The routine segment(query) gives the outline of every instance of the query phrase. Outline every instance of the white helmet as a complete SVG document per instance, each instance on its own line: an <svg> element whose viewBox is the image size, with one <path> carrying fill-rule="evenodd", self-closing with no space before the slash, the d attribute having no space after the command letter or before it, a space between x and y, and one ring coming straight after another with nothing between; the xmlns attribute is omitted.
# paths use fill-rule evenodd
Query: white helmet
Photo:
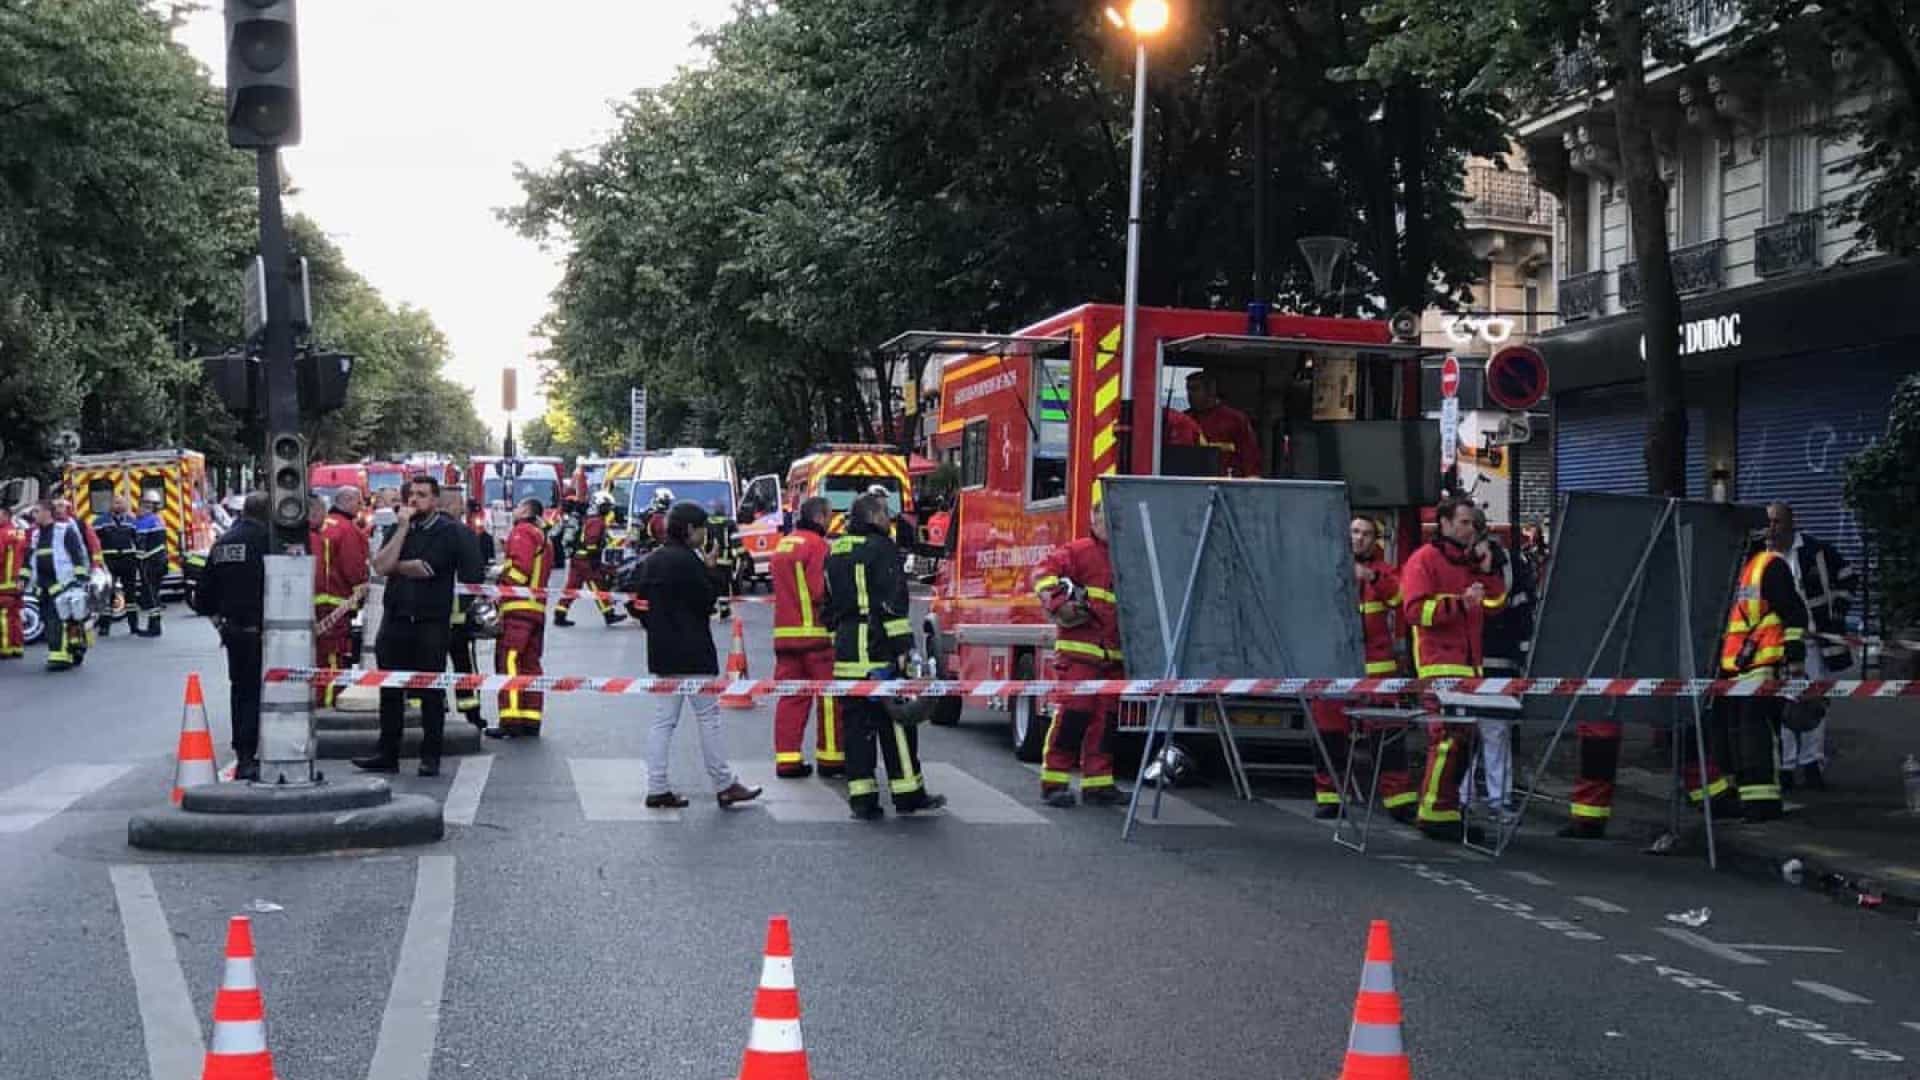
<svg viewBox="0 0 1920 1080"><path fill-rule="evenodd" d="M655 489L653 496L653 506L658 509L668 509L675 501L675 497L672 491L664 486Z"/></svg>
<svg viewBox="0 0 1920 1080"><path fill-rule="evenodd" d="M878 483L874 483L867 488L865 494L885 499L890 497L891 493L889 489L884 485Z"/></svg>
<svg viewBox="0 0 1920 1080"><path fill-rule="evenodd" d="M595 510L601 512L612 508L614 500L611 492L603 490L595 493L592 497L591 503Z"/></svg>

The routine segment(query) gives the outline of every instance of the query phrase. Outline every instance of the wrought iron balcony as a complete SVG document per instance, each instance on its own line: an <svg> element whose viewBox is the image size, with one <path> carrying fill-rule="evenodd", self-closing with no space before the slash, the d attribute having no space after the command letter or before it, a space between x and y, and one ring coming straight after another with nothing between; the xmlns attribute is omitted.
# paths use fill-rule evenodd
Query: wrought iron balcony
<svg viewBox="0 0 1920 1080"><path fill-rule="evenodd" d="M1818 259L1817 252L1819 213L1812 210L1788 215L1783 221L1756 229L1754 236L1756 273L1763 278L1816 267Z"/></svg>
<svg viewBox="0 0 1920 1080"><path fill-rule="evenodd" d="M1724 285L1724 255L1726 241L1717 239L1674 249L1669 254L1676 291L1679 295L1686 296L1718 290ZM1641 276L1637 262L1623 264L1619 269L1619 296L1622 307L1628 309L1639 307L1643 294Z"/></svg>
<svg viewBox="0 0 1920 1080"><path fill-rule="evenodd" d="M1557 286L1558 306L1562 321L1572 321L1589 318L1602 313L1604 309L1606 277L1605 271L1594 271L1561 279Z"/></svg>
<svg viewBox="0 0 1920 1080"><path fill-rule="evenodd" d="M1739 19L1740 0L1663 0L1659 5L1665 12L1673 37L1691 48L1698 48L1731 29ZM1556 98L1590 89L1601 77L1602 65L1591 49L1581 48L1554 56L1552 84ZM1650 67L1655 61L1650 50L1645 61Z"/></svg>
<svg viewBox="0 0 1920 1080"><path fill-rule="evenodd" d="M1487 164L1468 167L1463 192L1462 214L1467 220L1551 227L1551 215L1547 200L1529 172L1498 168Z"/></svg>

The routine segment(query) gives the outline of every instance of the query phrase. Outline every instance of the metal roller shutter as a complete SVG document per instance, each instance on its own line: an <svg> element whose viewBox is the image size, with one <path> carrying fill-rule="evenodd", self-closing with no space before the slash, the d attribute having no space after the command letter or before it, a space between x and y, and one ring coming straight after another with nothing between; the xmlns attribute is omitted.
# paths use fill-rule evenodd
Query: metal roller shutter
<svg viewBox="0 0 1920 1080"><path fill-rule="evenodd" d="M1778 500L1793 506L1797 527L1834 545L1857 566L1862 562L1864 537L1844 503L1845 465L1851 458L1884 432L1892 395L1899 379L1920 369L1910 342L1747 363L1739 368L1736 495L1741 503L1755 504Z"/></svg>
<svg viewBox="0 0 1920 1080"><path fill-rule="evenodd" d="M1576 490L1638 495L1646 491L1644 445L1646 425L1644 389L1639 383L1569 393L1555 398L1555 494ZM1701 409L1689 407L1686 452L1688 497L1704 497L1706 482L1705 419Z"/></svg>

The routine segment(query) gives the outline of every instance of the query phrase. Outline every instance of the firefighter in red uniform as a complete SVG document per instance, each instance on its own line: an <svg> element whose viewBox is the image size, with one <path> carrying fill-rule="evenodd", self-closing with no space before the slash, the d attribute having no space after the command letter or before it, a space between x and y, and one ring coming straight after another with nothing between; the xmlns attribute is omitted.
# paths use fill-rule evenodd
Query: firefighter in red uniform
<svg viewBox="0 0 1920 1080"><path fill-rule="evenodd" d="M1392 677L1399 673L1393 624L1401 602L1399 573L1385 560L1375 520L1357 515L1350 523L1350 539L1364 640L1365 672L1368 677ZM1326 773L1326 762L1315 759L1316 818L1336 818L1341 805L1340 776L1344 775L1351 746L1351 726L1346 712L1350 703L1342 699L1324 697L1313 700L1312 716L1337 774ZM1413 792L1402 739L1383 740L1377 751L1384 756L1378 783L1382 806L1400 821L1412 821L1417 795Z"/></svg>
<svg viewBox="0 0 1920 1080"><path fill-rule="evenodd" d="M1263 475L1261 447L1251 421L1245 413L1221 402L1216 381L1212 374L1202 371L1189 375L1186 382L1190 407L1187 414L1198 424L1203 436L1201 445L1217 448L1220 452L1223 474L1230 477L1257 478Z"/></svg>
<svg viewBox="0 0 1920 1080"><path fill-rule="evenodd" d="M1091 536L1056 548L1037 569L1033 588L1058 628L1054 648L1054 678L1064 680L1124 679L1121 646L1105 513L1097 507L1092 515ZM1070 776L1076 765L1081 771L1081 801L1097 805L1119 802L1109 742L1116 697L1056 695L1052 700L1053 716L1046 737L1041 776L1041 797L1047 805L1064 808L1075 805Z"/></svg>
<svg viewBox="0 0 1920 1080"><path fill-rule="evenodd" d="M1162 443L1170 447L1198 447L1204 443L1204 434L1198 423L1187 414L1168 407L1163 409Z"/></svg>
<svg viewBox="0 0 1920 1080"><path fill-rule="evenodd" d="M335 493L332 510L326 512L312 538L310 551L314 559L314 598L316 667L339 669L350 667L353 648L351 609L357 605L370 578L368 542L356 523L361 498L357 489L346 486ZM315 692L315 704L319 707L334 707L339 687L329 686Z"/></svg>
<svg viewBox="0 0 1920 1080"><path fill-rule="evenodd" d="M500 602L501 634L495 649L495 673L510 675L541 675L546 615L545 600L536 598L511 598ZM543 505L536 499L525 499L515 508L515 521L506 543L504 564L500 579L503 585L544 589L553 563L553 551L543 526ZM544 694L538 691L501 690L499 725L485 729L485 735L496 738L523 736L536 737L540 734Z"/></svg>
<svg viewBox="0 0 1920 1080"><path fill-rule="evenodd" d="M607 626L612 626L626 620L627 616L614 610L611 601L601 594L606 587L603 555L606 549L614 503L611 492L602 491L595 494L581 527L580 535L568 560L568 575L565 587L569 590L588 589ZM567 617L574 597L564 595L555 605L553 623L557 626L565 627L574 625Z"/></svg>
<svg viewBox="0 0 1920 1080"><path fill-rule="evenodd" d="M30 550L28 531L16 526L11 509L0 506L0 660L21 658L25 655L21 614L24 605L24 589L28 571Z"/></svg>
<svg viewBox="0 0 1920 1080"><path fill-rule="evenodd" d="M1401 579L1402 619L1411 627L1413 662L1420 678L1473 678L1482 675L1483 625L1487 613L1505 603L1505 583L1492 569L1491 552L1481 541L1471 500L1451 496L1439 504L1436 515L1438 534L1434 543L1419 548L1404 566ZM1473 724L1431 723L1428 755L1418 797L1417 821L1423 832L1438 839L1457 839L1465 833L1458 794L1469 755Z"/></svg>
<svg viewBox="0 0 1920 1080"><path fill-rule="evenodd" d="M825 564L831 547L825 537L832 510L828 499L814 496L801 502L793 532L780 540L771 559L774 606L775 679L783 680L828 680L834 678L834 652L831 632L822 621L827 599ZM774 740L776 773L779 777L804 778L815 770L803 758L804 735L813 700L803 696L781 697L775 708ZM844 776L845 756L839 728L839 704L833 697L819 697L820 711L814 760L822 777Z"/></svg>

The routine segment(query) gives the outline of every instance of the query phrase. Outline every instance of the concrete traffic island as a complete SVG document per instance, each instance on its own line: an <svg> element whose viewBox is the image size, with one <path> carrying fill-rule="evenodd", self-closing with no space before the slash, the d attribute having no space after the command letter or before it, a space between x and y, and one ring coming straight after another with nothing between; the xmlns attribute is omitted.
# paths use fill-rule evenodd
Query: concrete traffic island
<svg viewBox="0 0 1920 1080"><path fill-rule="evenodd" d="M129 822L128 840L131 847L160 851L247 854L298 854L431 843L443 839L444 825L440 803L425 796L394 793L386 780L375 777L356 777L299 786L244 783L208 784L186 789L180 806L136 813Z"/></svg>
<svg viewBox="0 0 1920 1080"><path fill-rule="evenodd" d="M341 690L332 709L313 709L313 725L317 760L341 760L374 755L378 749L378 691L352 687ZM443 738L443 757L454 757L482 753L480 731L449 707ZM420 707L417 701L408 699L400 754L403 759L418 757L422 735Z"/></svg>

